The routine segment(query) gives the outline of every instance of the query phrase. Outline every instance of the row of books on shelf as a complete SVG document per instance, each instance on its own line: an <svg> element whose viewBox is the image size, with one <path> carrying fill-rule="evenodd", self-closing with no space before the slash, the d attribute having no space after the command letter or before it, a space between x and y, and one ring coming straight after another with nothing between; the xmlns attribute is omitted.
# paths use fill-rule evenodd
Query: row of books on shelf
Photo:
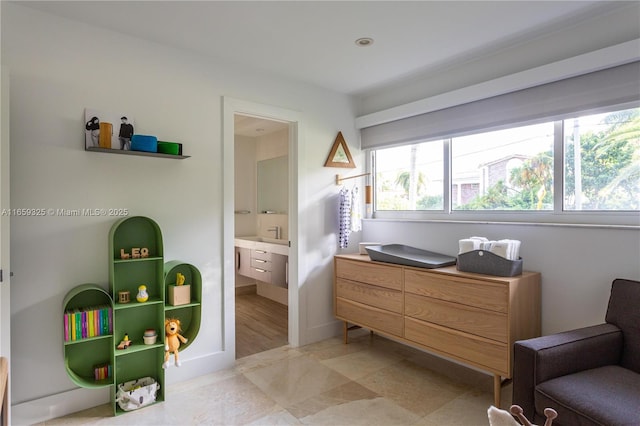
<svg viewBox="0 0 640 426"><path fill-rule="evenodd" d="M80 340L88 338L111 334L113 329L113 316L111 307L107 305L78 309L73 309L65 311L64 316L64 338L65 342Z"/></svg>
<svg viewBox="0 0 640 426"><path fill-rule="evenodd" d="M112 368L110 364L102 364L94 366L94 378L96 381L103 380L109 378L111 378L112 374Z"/></svg>

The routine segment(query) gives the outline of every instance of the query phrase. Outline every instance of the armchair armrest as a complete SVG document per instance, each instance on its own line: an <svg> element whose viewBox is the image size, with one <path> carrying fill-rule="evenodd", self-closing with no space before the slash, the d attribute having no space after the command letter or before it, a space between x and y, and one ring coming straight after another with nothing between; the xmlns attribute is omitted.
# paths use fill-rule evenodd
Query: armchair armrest
<svg viewBox="0 0 640 426"><path fill-rule="evenodd" d="M622 332L617 326L610 324L600 324L593 326L516 342L514 348L513 395L512 402L521 406L528 418L534 418L534 396L535 388L538 384L553 378L606 365L618 364L621 356L623 339Z"/></svg>

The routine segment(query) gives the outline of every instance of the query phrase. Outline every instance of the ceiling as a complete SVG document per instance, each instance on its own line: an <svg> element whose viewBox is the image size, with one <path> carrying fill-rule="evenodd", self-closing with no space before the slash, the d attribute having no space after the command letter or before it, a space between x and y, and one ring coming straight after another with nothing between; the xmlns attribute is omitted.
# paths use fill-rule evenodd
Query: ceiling
<svg viewBox="0 0 640 426"><path fill-rule="evenodd" d="M607 2L583 1L298 1L20 1L22 5L176 48L189 50L229 64L246 67L290 79L311 84L341 93L359 96L410 77L427 75L430 71L504 49L600 12ZM367 47L358 47L354 41L361 37L371 37L375 41Z"/></svg>
<svg viewBox="0 0 640 426"><path fill-rule="evenodd" d="M234 117L234 135L239 136L256 137L265 136L272 133L283 130L288 128L288 123L245 115L235 114Z"/></svg>

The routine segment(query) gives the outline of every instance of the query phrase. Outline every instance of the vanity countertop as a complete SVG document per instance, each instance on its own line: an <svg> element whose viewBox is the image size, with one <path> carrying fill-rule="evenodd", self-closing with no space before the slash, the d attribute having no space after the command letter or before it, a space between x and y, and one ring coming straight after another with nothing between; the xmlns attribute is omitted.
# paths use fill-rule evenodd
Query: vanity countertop
<svg viewBox="0 0 640 426"><path fill-rule="evenodd" d="M289 252L289 244L288 240L276 239L258 236L240 236L235 238L235 246L243 248L263 250L269 252L288 256Z"/></svg>

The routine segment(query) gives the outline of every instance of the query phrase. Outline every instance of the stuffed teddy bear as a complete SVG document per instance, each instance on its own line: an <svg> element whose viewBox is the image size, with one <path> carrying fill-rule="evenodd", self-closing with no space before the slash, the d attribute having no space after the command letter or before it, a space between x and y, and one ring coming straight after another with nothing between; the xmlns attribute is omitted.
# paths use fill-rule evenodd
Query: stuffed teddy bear
<svg viewBox="0 0 640 426"><path fill-rule="evenodd" d="M178 368L181 364L179 360L178 351L180 346L180 342L187 343L188 339L179 334L180 330L180 320L167 318L165 321L165 354L163 366L166 369L169 365L170 354L173 353L175 364Z"/></svg>

